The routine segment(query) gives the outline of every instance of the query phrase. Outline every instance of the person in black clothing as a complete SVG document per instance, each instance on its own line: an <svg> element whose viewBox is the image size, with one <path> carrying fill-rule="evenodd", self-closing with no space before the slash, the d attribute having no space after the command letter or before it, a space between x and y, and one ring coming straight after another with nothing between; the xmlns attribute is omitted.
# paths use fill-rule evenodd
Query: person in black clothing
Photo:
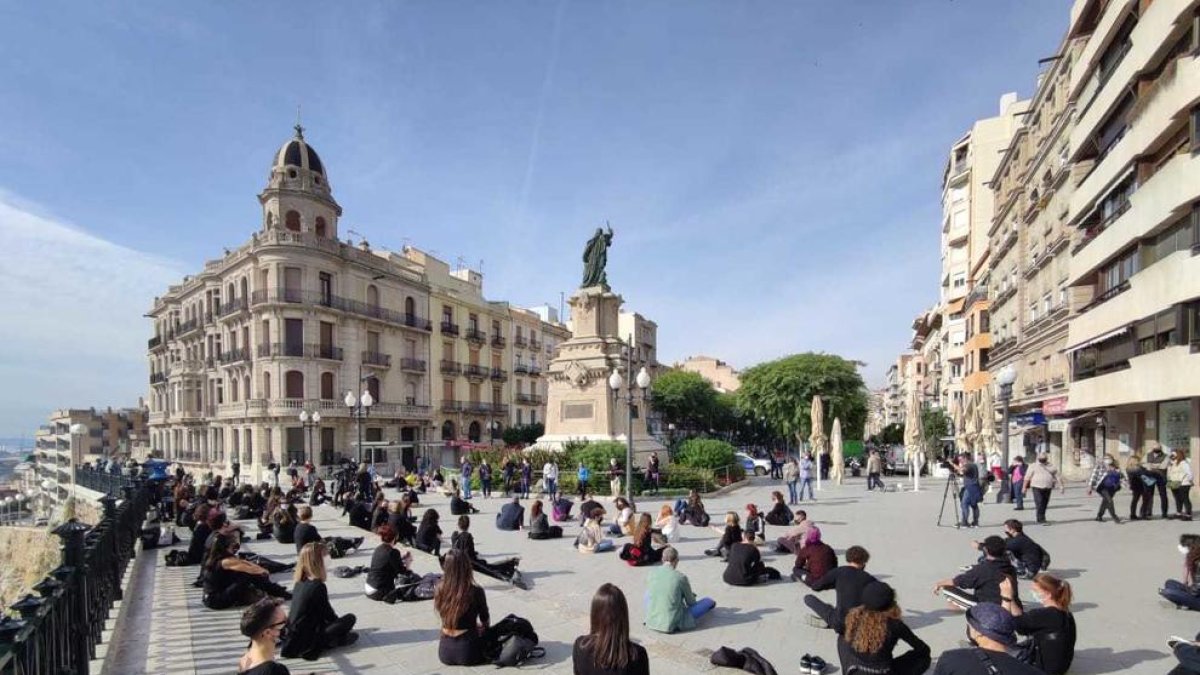
<svg viewBox="0 0 1200 675"><path fill-rule="evenodd" d="M631 536L631 541L623 546L619 556L623 560L632 566L644 566L660 563L662 556L661 550L653 548L652 529L652 520L649 513L642 513L635 524Z"/></svg>
<svg viewBox="0 0 1200 675"><path fill-rule="evenodd" d="M1193 641L1174 639L1168 640L1167 645L1179 663L1166 675L1195 675L1200 674L1200 634L1197 634Z"/></svg>
<svg viewBox="0 0 1200 675"><path fill-rule="evenodd" d="M742 540L742 530L740 526L740 519L736 512L731 511L726 514L725 521L725 525L717 547L705 550L704 554L708 556L719 556L724 560L732 546Z"/></svg>
<svg viewBox="0 0 1200 675"><path fill-rule="evenodd" d="M514 496L512 501L501 508L496 517L496 525L499 530L516 531L522 529L524 514L524 509L519 502L519 498Z"/></svg>
<svg viewBox="0 0 1200 675"><path fill-rule="evenodd" d="M373 552L364 587L366 595L372 600L392 603L396 601L395 593L397 578L407 583L415 576L410 570L412 557L410 552L402 553L394 547L398 536L390 526L385 524L376 530L382 542Z"/></svg>
<svg viewBox="0 0 1200 675"><path fill-rule="evenodd" d="M299 657L309 660L315 660L325 651L336 647L353 645L357 640L359 635L352 630L356 622L355 614L348 613L338 617L331 606L325 581L326 577L325 563L326 547L323 542L307 543L300 553L295 571L292 601L288 618L289 633L284 637L280 652L286 659Z"/></svg>
<svg viewBox="0 0 1200 675"><path fill-rule="evenodd" d="M449 505L451 515L462 515L475 514L479 513L479 509L475 507L469 502L461 497L461 491L456 491L451 497Z"/></svg>
<svg viewBox="0 0 1200 675"><path fill-rule="evenodd" d="M436 510L431 508L426 510L416 532L414 544L417 549L440 557L441 536L442 532L438 524L439 515Z"/></svg>
<svg viewBox="0 0 1200 675"><path fill-rule="evenodd" d="M1023 525L1019 520L1010 519L1005 522L1005 530L1007 537L1005 545L1016 570L1018 576L1027 579L1032 579L1040 572L1049 568L1051 562L1049 554L1038 544L1023 532Z"/></svg>
<svg viewBox="0 0 1200 675"><path fill-rule="evenodd" d="M192 537L188 547L187 562L190 565L197 565L202 563L207 550L206 546L212 531L207 522L207 517L208 507L205 503L203 511L198 508L196 512L197 523L192 532ZM198 514L204 513L205 517L201 520Z"/></svg>
<svg viewBox="0 0 1200 675"><path fill-rule="evenodd" d="M723 580L728 584L736 586L750 586L765 581L778 580L782 577L778 570L764 565L760 553L754 543L755 535L747 529L743 534L743 541L732 546L728 555L726 568L723 575Z"/></svg>
<svg viewBox="0 0 1200 675"><path fill-rule="evenodd" d="M942 595L952 604L964 609L969 608L978 603L989 603L999 605L1005 602L1020 603L1017 591L1016 571L1008 559L1004 540L997 536L989 536L982 543L985 559L953 578L940 581L935 585L933 591L935 595ZM1011 584L1011 596L1005 596L1001 591L1001 585L1006 581Z"/></svg>
<svg viewBox="0 0 1200 675"><path fill-rule="evenodd" d="M593 498L584 500L580 505L579 522L582 525L586 524L592 512L597 508L604 510L602 505Z"/></svg>
<svg viewBox="0 0 1200 675"><path fill-rule="evenodd" d="M311 506L317 506L329 501L326 485L323 479L317 479L310 491L308 504Z"/></svg>
<svg viewBox="0 0 1200 675"><path fill-rule="evenodd" d="M372 511L370 531L374 532L379 527L387 523L389 512L389 506L387 500L378 498ZM381 498L383 493L380 493Z"/></svg>
<svg viewBox="0 0 1200 675"><path fill-rule="evenodd" d="M272 517L272 532L273 536L278 543L289 544L293 544L298 517L294 505L288 504L289 505L276 507L275 511Z"/></svg>
<svg viewBox="0 0 1200 675"><path fill-rule="evenodd" d="M322 538L315 526L311 524L312 512L311 507L303 506L298 509L299 523L294 527L293 540L298 554L304 546L310 543L318 543L322 541Z"/></svg>
<svg viewBox="0 0 1200 675"><path fill-rule="evenodd" d="M349 525L367 530L371 530L372 514L372 504L366 499L361 499L348 498L346 501L346 510L349 514Z"/></svg>
<svg viewBox="0 0 1200 675"><path fill-rule="evenodd" d="M831 606L812 594L804 596L804 603L814 613L807 617L810 625L825 628L831 628L839 633L843 632L846 616L851 609L860 605L863 589L876 579L864 570L871 556L865 548L856 545L850 547L845 554L847 565L834 569L810 585L814 591L835 590L837 606Z"/></svg>
<svg viewBox="0 0 1200 675"><path fill-rule="evenodd" d="M645 648L629 640L629 610L624 594L618 587L610 583L605 583L599 587L592 600L590 614L590 630L588 635L578 637L573 644L572 662L574 675L650 675L648 655Z"/></svg>
<svg viewBox="0 0 1200 675"><path fill-rule="evenodd" d="M838 636L838 652L843 674L853 667L860 673L887 673L891 675L918 675L925 672L931 664L931 652L929 646L914 634L901 619L901 611L896 603L893 589L887 584L875 581L863 588L861 605L850 610L846 617L844 634ZM897 658L892 655L901 639L912 649Z"/></svg>
<svg viewBox="0 0 1200 675"><path fill-rule="evenodd" d="M241 633L251 641L246 653L240 659L238 665L238 675L290 675L288 668L274 660L276 646L287 623L287 615L279 599L265 597L247 608L243 614L240 626Z"/></svg>
<svg viewBox="0 0 1200 675"><path fill-rule="evenodd" d="M210 609L218 610L250 604L265 595L274 597L291 598L291 594L280 585L270 581L268 571L262 567L238 558L234 538L218 532L205 559L203 567L203 604Z"/></svg>
<svg viewBox="0 0 1200 675"><path fill-rule="evenodd" d="M487 662L486 647L489 640L490 615L484 590L473 583L472 564L468 556L460 550L450 550L443 561L443 576L435 589L434 606L441 620L441 636L438 649L439 660L445 665L479 665Z"/></svg>
<svg viewBox="0 0 1200 675"><path fill-rule="evenodd" d="M783 494L777 490L772 493L773 506L770 511L765 514L765 521L769 524L779 526L786 526L792 524L793 520L793 515L784 499Z"/></svg>
<svg viewBox="0 0 1200 675"><path fill-rule="evenodd" d="M949 650L940 655L933 675L1042 675L1037 669L1022 662L1008 653L1017 643L1013 616L997 604L982 603L968 609L966 614L968 639L974 647Z"/></svg>
<svg viewBox="0 0 1200 675"><path fill-rule="evenodd" d="M411 502L405 494L400 500L392 503L387 523L396 533L398 541L412 547L417 527L413 524L414 518L411 514Z"/></svg>
<svg viewBox="0 0 1200 675"><path fill-rule="evenodd" d="M544 511L543 502L539 499L531 503L530 514L530 525L528 531L528 538L537 540L554 539L563 537L563 531L562 527L555 525L553 526L549 524L549 520Z"/></svg>
<svg viewBox="0 0 1200 675"><path fill-rule="evenodd" d="M1044 572L1033 579L1033 590L1042 605L1025 613L1017 603L1004 606L1014 614L1014 627L1017 633L1029 636L1030 640L1020 650L1026 661L1048 675L1064 675L1072 664L1077 635L1075 620L1070 611L1072 592L1070 584Z"/></svg>
<svg viewBox="0 0 1200 675"><path fill-rule="evenodd" d="M465 553L471 561L475 570L490 577L511 583L520 587L524 587L517 567L520 561L519 557L510 557L494 563L480 558L475 547L473 536L469 531L470 525L470 517L466 515L459 515L457 522L457 530L451 536L451 548Z"/></svg>

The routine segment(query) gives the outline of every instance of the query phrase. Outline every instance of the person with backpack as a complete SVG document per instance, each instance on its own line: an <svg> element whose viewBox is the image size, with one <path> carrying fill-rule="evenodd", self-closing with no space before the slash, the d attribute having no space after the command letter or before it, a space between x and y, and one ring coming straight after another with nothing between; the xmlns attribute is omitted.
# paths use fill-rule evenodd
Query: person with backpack
<svg viewBox="0 0 1200 675"><path fill-rule="evenodd" d="M610 583L605 583L599 587L591 602L589 634L575 639L572 654L573 672L577 675L649 675L650 671L648 654L645 648L629 640L629 611L625 597L620 588Z"/></svg>
<svg viewBox="0 0 1200 675"><path fill-rule="evenodd" d="M441 634L438 647L438 658L442 664L450 666L472 666L487 663L487 634L490 627L490 614L484 589L474 583L472 562L467 554L453 548L446 555L442 565L443 576L436 589L434 597L434 607L441 621Z"/></svg>
<svg viewBox="0 0 1200 675"><path fill-rule="evenodd" d="M1014 617L998 604L982 603L968 609L966 613L968 639L972 646L967 648L949 650L942 653L934 670L934 675L1044 675L1035 668L1022 662L1009 653L1017 644Z"/></svg>
<svg viewBox="0 0 1200 675"><path fill-rule="evenodd" d="M1095 520L1099 522L1104 522L1104 515L1106 511L1110 513L1115 523L1120 524L1122 520L1116 515L1114 500L1115 493L1121 488L1121 472L1117 469L1115 459L1110 455L1105 455L1104 460L1095 467L1089 481L1089 488L1087 493L1090 497L1094 491L1099 494L1101 501Z"/></svg>

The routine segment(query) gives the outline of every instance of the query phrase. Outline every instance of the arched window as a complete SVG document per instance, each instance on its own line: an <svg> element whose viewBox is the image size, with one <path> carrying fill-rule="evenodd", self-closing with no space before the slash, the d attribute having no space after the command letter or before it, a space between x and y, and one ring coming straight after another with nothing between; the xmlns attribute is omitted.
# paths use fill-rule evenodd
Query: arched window
<svg viewBox="0 0 1200 675"><path fill-rule="evenodd" d="M229 283L227 286L226 304L231 305L235 302L236 298L235 287L233 283Z"/></svg>
<svg viewBox="0 0 1200 675"><path fill-rule="evenodd" d="M442 426L441 433L441 439L444 441L450 441L455 439L455 426L453 422L447 419Z"/></svg>
<svg viewBox="0 0 1200 675"><path fill-rule="evenodd" d="M237 382L236 378L231 378L230 394L231 402L238 402L239 398L239 393L240 387L237 386Z"/></svg>
<svg viewBox="0 0 1200 675"><path fill-rule="evenodd" d="M373 284L367 286L367 306L373 309L379 307L379 292L377 287Z"/></svg>
<svg viewBox="0 0 1200 675"><path fill-rule="evenodd" d="M240 285L241 297L244 302L248 301L249 294L248 291L248 280L245 276L240 281Z"/></svg>
<svg viewBox="0 0 1200 675"><path fill-rule="evenodd" d="M251 396L251 380L248 374L243 377L243 398L246 400L250 400Z"/></svg>
<svg viewBox="0 0 1200 675"><path fill-rule="evenodd" d="M478 443L481 438L481 426L478 421L474 421L469 425L468 434L468 438L473 442Z"/></svg>
<svg viewBox="0 0 1200 675"><path fill-rule="evenodd" d="M317 237L327 237L327 227L325 219L322 217L317 217L315 220L315 225L314 230Z"/></svg>
<svg viewBox="0 0 1200 675"><path fill-rule="evenodd" d="M405 315L409 317L413 317L416 315L415 308L415 300L410 295L405 298L404 309Z"/></svg>
<svg viewBox="0 0 1200 675"><path fill-rule="evenodd" d="M263 372L263 386L262 397L265 399L269 399L272 397L271 390L271 374L268 372Z"/></svg>
<svg viewBox="0 0 1200 675"><path fill-rule="evenodd" d="M321 375L320 398L324 400L331 400L335 398L334 380L334 376L332 372L325 372Z"/></svg>
<svg viewBox="0 0 1200 675"><path fill-rule="evenodd" d="M293 210L291 210L286 213L285 220L285 226L288 231L301 232L301 227L300 214Z"/></svg>
<svg viewBox="0 0 1200 675"><path fill-rule="evenodd" d="M285 398L292 399L304 399L304 377L302 372L293 370L285 372Z"/></svg>
<svg viewBox="0 0 1200 675"><path fill-rule="evenodd" d="M375 402L381 402L380 389L380 383L377 377L372 376L366 379L367 390L371 395Z"/></svg>

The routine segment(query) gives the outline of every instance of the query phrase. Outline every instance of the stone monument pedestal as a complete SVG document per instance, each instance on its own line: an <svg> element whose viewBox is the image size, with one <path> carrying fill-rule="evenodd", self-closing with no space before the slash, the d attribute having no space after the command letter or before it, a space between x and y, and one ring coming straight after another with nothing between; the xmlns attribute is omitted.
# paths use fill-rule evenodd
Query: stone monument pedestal
<svg viewBox="0 0 1200 675"><path fill-rule="evenodd" d="M606 287L593 286L579 289L569 300L573 325L573 336L559 346L558 354L548 365L546 372L548 383L545 435L538 439L534 447L559 450L569 441L608 441L627 442L629 431L628 407L622 390L619 396L610 390L607 379L615 368L628 380L626 346L618 334L618 315L623 299ZM645 466L645 456L658 451L662 461L667 462L665 447L647 433L647 403L639 394L635 403L639 413L633 420L634 464ZM631 381L625 385L637 388Z"/></svg>

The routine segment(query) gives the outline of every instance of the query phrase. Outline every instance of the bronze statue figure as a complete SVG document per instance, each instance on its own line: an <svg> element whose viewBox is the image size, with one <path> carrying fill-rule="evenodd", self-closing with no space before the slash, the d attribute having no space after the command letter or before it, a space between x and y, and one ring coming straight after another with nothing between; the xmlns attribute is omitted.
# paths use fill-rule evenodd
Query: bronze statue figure
<svg viewBox="0 0 1200 675"><path fill-rule="evenodd" d="M609 287L606 274L607 250L611 244L613 236L613 232L610 225L606 233L602 228L598 228L592 238L588 241L583 255L584 271L581 287L600 286L607 290Z"/></svg>

